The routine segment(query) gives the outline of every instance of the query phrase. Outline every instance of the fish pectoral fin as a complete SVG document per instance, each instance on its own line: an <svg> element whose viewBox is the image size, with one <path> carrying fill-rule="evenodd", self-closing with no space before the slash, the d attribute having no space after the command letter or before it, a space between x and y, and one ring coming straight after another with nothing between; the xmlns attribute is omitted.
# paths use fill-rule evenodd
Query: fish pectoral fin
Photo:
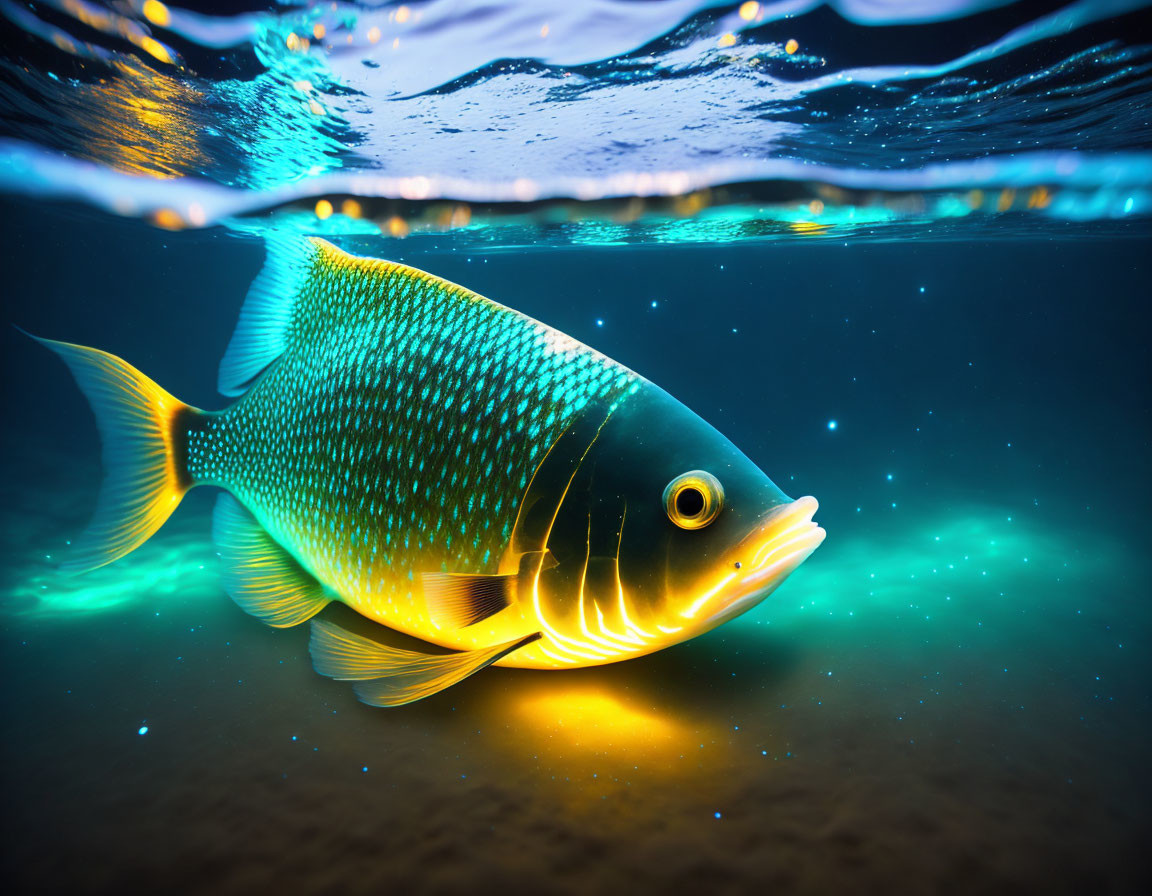
<svg viewBox="0 0 1152 896"><path fill-rule="evenodd" d="M498 575L477 575L446 573L423 573L421 577L424 595L430 616L440 627L456 629L467 627L489 618L512 605L516 598L518 574Z"/></svg>
<svg viewBox="0 0 1152 896"><path fill-rule="evenodd" d="M559 563L550 550L523 553L518 559L518 572L498 575L482 575L447 573L422 573L421 577L425 599L429 613L434 622L444 628L461 629L478 623L495 615L513 604L524 587L530 587L531 581L540 570L553 568Z"/></svg>
<svg viewBox="0 0 1152 896"><path fill-rule="evenodd" d="M222 584L225 590L242 609L273 627L290 627L306 621L321 611L330 601L321 584L266 532L249 512L232 495L224 494L218 498L213 517L212 537L222 560L223 568Z"/></svg>
<svg viewBox="0 0 1152 896"><path fill-rule="evenodd" d="M313 620L309 648L315 670L326 677L357 682L353 688L361 701L374 706L399 706L425 698L458 682L540 637L540 633L534 633L519 639L479 650L441 654L428 654L387 647L322 620Z"/></svg>

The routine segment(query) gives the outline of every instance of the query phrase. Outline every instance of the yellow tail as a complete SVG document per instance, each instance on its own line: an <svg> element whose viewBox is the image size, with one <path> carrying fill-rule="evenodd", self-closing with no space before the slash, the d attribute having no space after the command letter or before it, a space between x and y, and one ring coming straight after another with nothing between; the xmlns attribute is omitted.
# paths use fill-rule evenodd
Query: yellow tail
<svg viewBox="0 0 1152 896"><path fill-rule="evenodd" d="M181 419L200 412L179 401L119 357L92 348L33 337L63 358L93 408L101 438L105 476L94 517L61 568L79 573L108 564L137 548L161 527L193 483L187 472Z"/></svg>

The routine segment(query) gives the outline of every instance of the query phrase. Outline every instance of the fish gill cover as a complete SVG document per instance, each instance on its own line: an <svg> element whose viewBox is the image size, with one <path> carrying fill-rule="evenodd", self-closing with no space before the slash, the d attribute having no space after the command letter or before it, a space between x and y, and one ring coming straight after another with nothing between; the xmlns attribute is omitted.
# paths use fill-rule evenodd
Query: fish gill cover
<svg viewBox="0 0 1152 896"><path fill-rule="evenodd" d="M197 12L153 0L0 0L5 35L0 63L0 189L34 197L71 200L173 229L223 224L240 231L277 227L310 232L391 235L458 230L479 249L528 245L722 241L802 236L887 238L1058 231L1069 225L1111 234L1152 213L1149 89L1152 84L1152 47L1141 0L1086 0L1043 6L994 0L857 0L720 3L697 0L563 2L559 0L287 3L237 12Z"/></svg>

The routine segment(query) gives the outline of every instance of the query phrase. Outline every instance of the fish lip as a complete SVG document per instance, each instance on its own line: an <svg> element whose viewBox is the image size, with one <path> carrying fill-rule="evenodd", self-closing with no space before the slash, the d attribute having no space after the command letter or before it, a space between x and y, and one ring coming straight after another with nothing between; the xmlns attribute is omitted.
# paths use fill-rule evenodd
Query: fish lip
<svg viewBox="0 0 1152 896"><path fill-rule="evenodd" d="M773 509L729 554L730 569L740 562L740 571L732 573L726 582L703 599L699 599L681 614L689 619L695 618L701 609L717 608L700 620L703 628L711 628L749 609L769 594L823 542L827 532L812 520L819 506L814 497L806 496Z"/></svg>

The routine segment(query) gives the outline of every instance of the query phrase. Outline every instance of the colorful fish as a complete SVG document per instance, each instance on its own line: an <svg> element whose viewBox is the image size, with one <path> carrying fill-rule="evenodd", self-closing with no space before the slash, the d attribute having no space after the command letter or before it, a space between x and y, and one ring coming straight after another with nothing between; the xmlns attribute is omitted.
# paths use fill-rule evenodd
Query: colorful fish
<svg viewBox="0 0 1152 896"><path fill-rule="evenodd" d="M180 402L121 359L95 349L41 339L66 361L96 412L107 474L93 521L64 567L84 571L111 562L139 546L159 528L193 485L221 487L212 525L227 591L245 611L278 628L306 623L336 599L378 623L451 651L414 652L387 647L319 618L312 621L310 651L318 673L354 683L361 701L389 707L424 698L490 665L566 670L638 657L700 635L758 604L823 541L813 497L791 500L722 435L657 386L592 349L541 323L430 274L387 261L355 257L320 239L270 241L266 265L252 286L219 372L219 391L238 400L222 411L201 411Z"/></svg>

